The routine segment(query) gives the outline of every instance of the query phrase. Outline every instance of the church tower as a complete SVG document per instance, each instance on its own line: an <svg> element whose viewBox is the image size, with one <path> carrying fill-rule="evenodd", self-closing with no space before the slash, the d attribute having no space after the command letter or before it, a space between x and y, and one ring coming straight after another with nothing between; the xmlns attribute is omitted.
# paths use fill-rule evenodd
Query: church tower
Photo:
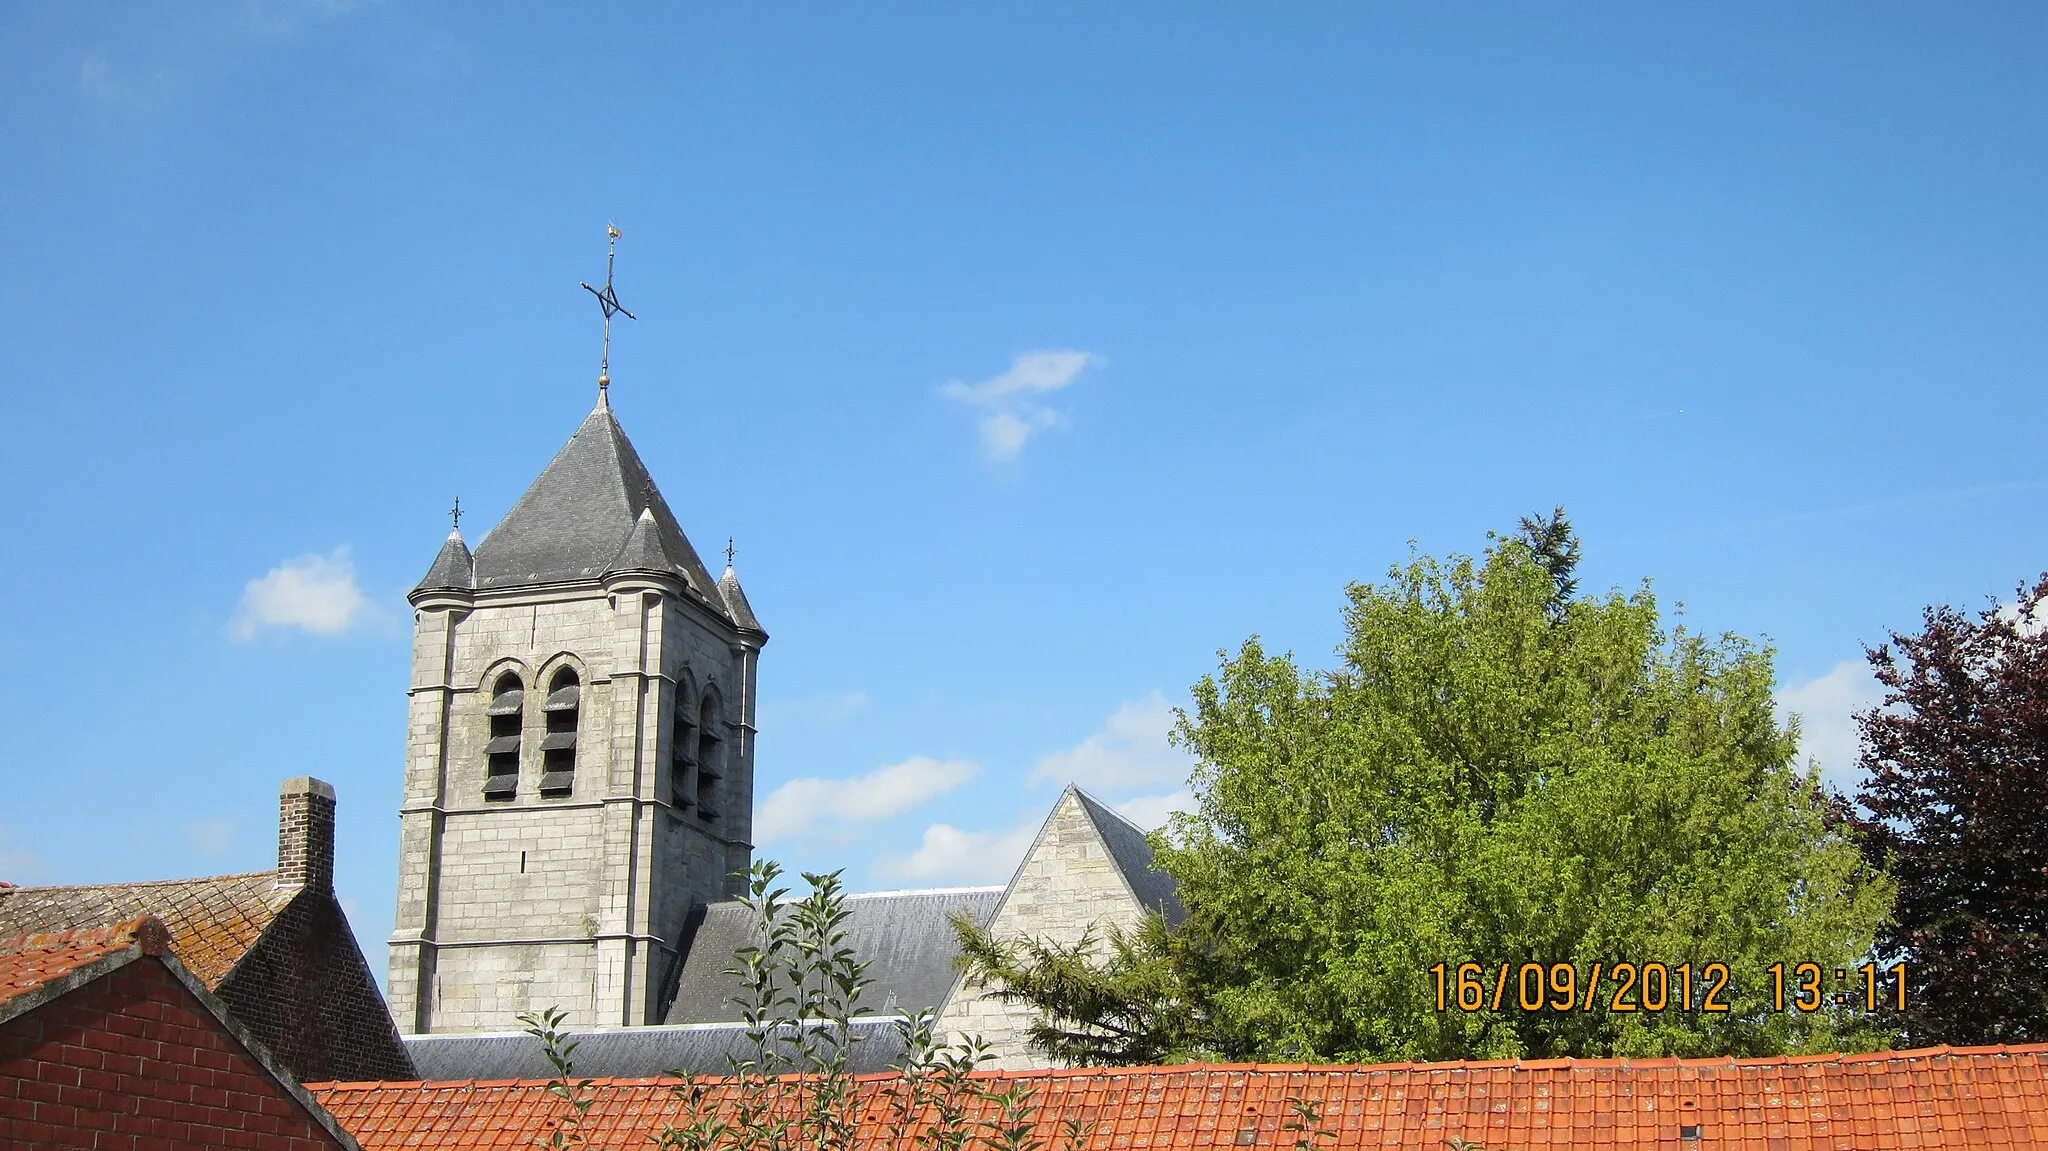
<svg viewBox="0 0 2048 1151"><path fill-rule="evenodd" d="M598 405L472 556L457 527L410 598L415 617L396 930L390 941L389 1003L401 1031L411 1033L515 1029L518 1013L560 1006L574 1027L659 1023L679 970L678 945L694 907L737 894L750 857L757 658L766 640L730 565L713 581L600 392Z"/></svg>

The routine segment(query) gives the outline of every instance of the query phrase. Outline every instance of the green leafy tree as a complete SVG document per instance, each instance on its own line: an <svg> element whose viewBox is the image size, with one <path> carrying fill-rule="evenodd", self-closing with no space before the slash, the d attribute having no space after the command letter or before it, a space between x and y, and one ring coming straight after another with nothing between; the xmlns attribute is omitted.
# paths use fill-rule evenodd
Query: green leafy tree
<svg viewBox="0 0 2048 1151"><path fill-rule="evenodd" d="M1866 780L1858 799L1871 814L1865 845L1870 858L1892 870L1900 886L1897 908L1881 939L1886 961L1907 963L1906 1006L1897 1019L1915 1042L2030 1042L2048 1038L2048 632L2039 623L2048 613L2048 577L2019 590L2016 610L1989 609L1973 619L1949 607L1928 608L1918 635L1899 634L1868 655L1885 695L1883 706L1859 715Z"/></svg>
<svg viewBox="0 0 2048 1151"><path fill-rule="evenodd" d="M1175 877L1188 917L1179 929L1110 934L1107 950L967 938L970 974L1040 1009L1039 1046L1075 1063L1175 1057L1381 1059L1758 1054L1876 1044L1884 1039L1853 1012L1774 1010L1771 963L1850 967L1864 960L1894 895L1889 880L1863 863L1851 830L1814 772L1795 770L1796 729L1774 721L1770 650L1729 634L1713 639L1663 624L1651 591L1567 599L1578 549L1560 510L1517 539L1497 540L1483 557L1414 558L1381 583L1350 586L1340 666L1312 672L1250 640L1199 683L1176 737L1198 757L1192 783L1200 807L1153 841L1159 865ZM1517 979L1496 1010L1493 983L1503 963L1571 964L1579 1004L1596 963L1610 974L1586 1010L1520 1009ZM1615 963L1691 965L1695 993L1688 1009L1614 1011ZM1432 967L1483 964L1487 992L1480 1010L1440 1009ZM1728 965L1727 1013L1697 1010L1711 963Z"/></svg>

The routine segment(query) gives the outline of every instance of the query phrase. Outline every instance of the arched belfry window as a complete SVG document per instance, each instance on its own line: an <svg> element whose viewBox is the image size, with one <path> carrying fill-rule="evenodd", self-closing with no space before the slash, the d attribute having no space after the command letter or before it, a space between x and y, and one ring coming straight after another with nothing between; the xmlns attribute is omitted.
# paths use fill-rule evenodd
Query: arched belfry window
<svg viewBox="0 0 2048 1151"><path fill-rule="evenodd" d="M692 789L697 760L697 726L688 690L679 683L673 707L673 718L671 736L671 802L676 811L684 811L693 806L695 798Z"/></svg>
<svg viewBox="0 0 2048 1151"><path fill-rule="evenodd" d="M549 693L542 707L547 729L542 739L543 767L540 789L544 795L567 793L573 784L580 713L580 682L573 668L562 668L551 680Z"/></svg>
<svg viewBox="0 0 2048 1151"><path fill-rule="evenodd" d="M696 782L696 809L699 817L707 822L719 819L720 809L718 788L722 773L723 741L718 734L721 728L718 700L715 693L707 690L699 713L695 770Z"/></svg>
<svg viewBox="0 0 2048 1151"><path fill-rule="evenodd" d="M486 798L511 798L516 794L519 766L524 699L523 684L515 674L506 673L496 680L486 711L490 726L490 737L485 748L487 765L484 792Z"/></svg>

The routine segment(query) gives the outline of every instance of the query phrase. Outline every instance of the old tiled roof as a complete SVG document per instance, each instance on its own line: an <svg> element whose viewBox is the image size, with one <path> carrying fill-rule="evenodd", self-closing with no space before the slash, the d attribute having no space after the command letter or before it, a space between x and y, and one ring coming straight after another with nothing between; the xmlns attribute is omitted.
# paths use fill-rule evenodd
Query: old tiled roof
<svg viewBox="0 0 2048 1151"><path fill-rule="evenodd" d="M138 917L120 923L76 928L60 931L19 934L0 941L0 1006L115 954L141 947L140 953L162 954L167 942L163 925L151 917Z"/></svg>
<svg viewBox="0 0 2048 1151"><path fill-rule="evenodd" d="M1298 1100L1318 1105L1321 1148L1442 1148L1448 1138L1464 1139L1492 1151L1560 1148L1728 1151L1818 1151L1823 1148L2027 1148L2048 1146L2048 1044L1746 1060L1569 1060L1362 1066L1210 1066L1000 1073L997 1080L1030 1086L1048 1145L1058 1137L1052 1125L1067 1118L1093 1124L1081 1151L1143 1151L1294 1147L1303 1134L1286 1129ZM433 1146L452 1150L531 1147L564 1105L548 1093L545 1080L320 1085L312 1092L367 1149ZM581 1129L593 1146L639 1147L681 1113L670 1081L600 1079ZM877 1076L860 1082L872 1099L858 1142L883 1151L898 1133L880 1097L893 1080Z"/></svg>
<svg viewBox="0 0 2048 1151"><path fill-rule="evenodd" d="M58 932L154 914L170 932L172 949L185 967L209 989L215 991L296 894L298 888L278 889L275 870L236 875L152 882L0 889L0 937L36 932Z"/></svg>
<svg viewBox="0 0 2048 1151"><path fill-rule="evenodd" d="M861 1006L876 1014L907 1014L937 1010L957 977L952 963L960 947L950 921L953 914L962 913L986 928L1003 894L1001 887L852 894L846 898L846 945L869 964ZM664 1018L668 1024L720 1023L736 1020L740 1013L732 1001L742 988L739 978L724 973L738 949L762 943L749 909L739 902L723 902L706 907L690 934L676 998Z"/></svg>
<svg viewBox="0 0 2048 1151"><path fill-rule="evenodd" d="M651 554L629 557L630 563L652 565L681 579L719 617L726 613L712 580L608 406L601 401L499 524L479 542L474 552L475 587L482 590L598 578L619 557L643 509L652 511L656 529Z"/></svg>
<svg viewBox="0 0 2048 1151"><path fill-rule="evenodd" d="M1184 914L1173 878L1156 868L1152 850L1142 829L1077 787L1070 787L1105 844L1111 859L1139 902L1148 909L1162 913L1170 924L1177 924Z"/></svg>
<svg viewBox="0 0 2048 1151"><path fill-rule="evenodd" d="M564 1037L578 1045L573 1058L578 1076L625 1078L657 1076L678 1072L694 1075L723 1075L729 1068L728 1056L746 1058L754 1052L743 1024L622 1027L569 1033ZM404 1042L418 1074L429 1079L499 1079L545 1077L552 1073L538 1039L522 1032L410 1035ZM885 1072L900 1062L906 1049L896 1019L878 1018L852 1024L860 1040L853 1048L848 1063L855 1074Z"/></svg>

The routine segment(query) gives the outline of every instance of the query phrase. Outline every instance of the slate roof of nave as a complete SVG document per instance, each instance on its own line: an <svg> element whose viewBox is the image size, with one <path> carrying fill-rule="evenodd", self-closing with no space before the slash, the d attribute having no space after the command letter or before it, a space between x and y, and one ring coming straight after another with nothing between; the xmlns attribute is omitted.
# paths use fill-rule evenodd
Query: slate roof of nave
<svg viewBox="0 0 2048 1151"><path fill-rule="evenodd" d="M61 932L154 915L169 931L172 949L190 973L211 990L216 990L301 889L278 887L275 870L242 874L167 881L66 886L0 888L0 938L35 933Z"/></svg>
<svg viewBox="0 0 2048 1151"><path fill-rule="evenodd" d="M563 1039L577 1043L573 1058L576 1076L628 1078L665 1075L678 1070L691 1075L725 1075L730 1071L729 1057L749 1058L753 1051L744 1026L739 1024L622 1027L564 1033ZM549 1077L553 1072L538 1039L521 1031L486 1033L405 1036L406 1050L420 1076L427 1080L494 1080ZM906 1050L896 1017L880 1017L854 1021L851 1032L858 1038L849 1056L851 1074L883 1073L901 1060Z"/></svg>
<svg viewBox="0 0 2048 1151"><path fill-rule="evenodd" d="M1153 853L1144 830L1077 787L1070 788L1104 843L1111 860L1123 877L1137 900L1149 910L1161 913L1170 925L1178 923L1185 915L1178 897L1176 881L1156 867Z"/></svg>
<svg viewBox="0 0 2048 1151"><path fill-rule="evenodd" d="M954 913L964 913L984 928L994 915L1005 888L981 887L848 895L845 902L847 946L870 964L861 1006L874 1013L907 1015L939 1009L957 977L952 963L960 948L950 921ZM739 1012L732 1002L742 988L738 978L724 973L738 948L761 943L750 909L738 902L722 902L705 907L689 938L677 995L664 1020L670 1024L719 1023L735 1020Z"/></svg>
<svg viewBox="0 0 2048 1151"><path fill-rule="evenodd" d="M651 557L635 556L629 563L635 570L655 566L683 580L711 611L723 617L729 615L712 579L607 403L600 402L507 514L474 549L474 586L482 590L598 578L619 559L643 509L652 513L656 546Z"/></svg>

